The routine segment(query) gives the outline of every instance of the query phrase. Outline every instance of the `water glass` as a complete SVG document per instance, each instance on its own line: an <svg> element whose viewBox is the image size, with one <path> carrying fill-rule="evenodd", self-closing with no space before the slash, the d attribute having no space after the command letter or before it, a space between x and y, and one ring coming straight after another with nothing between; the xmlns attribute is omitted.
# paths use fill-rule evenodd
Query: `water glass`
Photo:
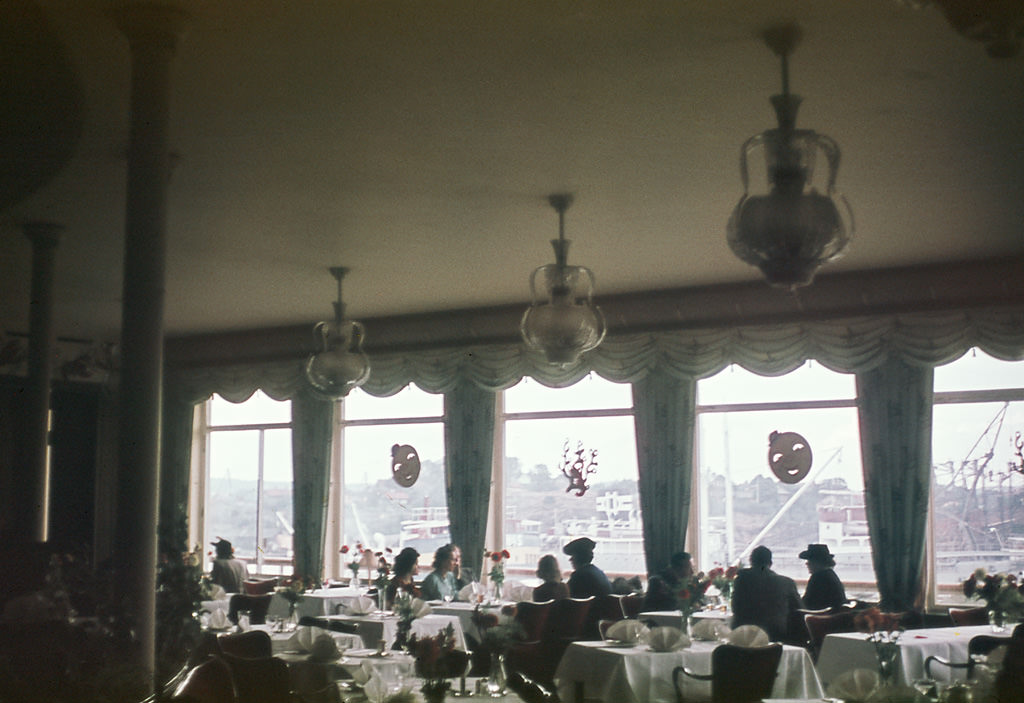
<svg viewBox="0 0 1024 703"><path fill-rule="evenodd" d="M250 612L247 610L240 610L237 614L239 630L244 632L250 630Z"/></svg>

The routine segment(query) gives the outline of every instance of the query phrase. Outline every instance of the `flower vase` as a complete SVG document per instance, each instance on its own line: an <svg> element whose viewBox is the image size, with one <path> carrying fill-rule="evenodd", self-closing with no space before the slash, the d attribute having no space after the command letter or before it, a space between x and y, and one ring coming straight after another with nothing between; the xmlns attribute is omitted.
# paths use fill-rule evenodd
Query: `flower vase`
<svg viewBox="0 0 1024 703"><path fill-rule="evenodd" d="M383 616L385 613L385 601L386 595L385 588L378 586L377 589L378 610L380 615Z"/></svg>
<svg viewBox="0 0 1024 703"><path fill-rule="evenodd" d="M297 604L290 604L288 616L284 624L284 631L293 631L297 629L299 621L299 615L297 611Z"/></svg>
<svg viewBox="0 0 1024 703"><path fill-rule="evenodd" d="M897 643L893 642L876 642L875 645L878 664L879 681L879 685L884 688L890 688L896 685L896 679L899 651L899 647Z"/></svg>
<svg viewBox="0 0 1024 703"><path fill-rule="evenodd" d="M443 679L438 681L428 680L421 689L425 703L444 703L449 686L447 681Z"/></svg>
<svg viewBox="0 0 1024 703"><path fill-rule="evenodd" d="M507 676L505 658L504 654L499 652L491 652L490 670L486 688L487 694L492 697L501 697L506 694L507 680Z"/></svg>
<svg viewBox="0 0 1024 703"><path fill-rule="evenodd" d="M494 584L494 598L496 602L502 602L502 589L503 583L497 580Z"/></svg>
<svg viewBox="0 0 1024 703"><path fill-rule="evenodd" d="M995 609L993 609L988 611L988 619L992 631L996 633L1002 633L1007 630L1006 617L1006 613Z"/></svg>

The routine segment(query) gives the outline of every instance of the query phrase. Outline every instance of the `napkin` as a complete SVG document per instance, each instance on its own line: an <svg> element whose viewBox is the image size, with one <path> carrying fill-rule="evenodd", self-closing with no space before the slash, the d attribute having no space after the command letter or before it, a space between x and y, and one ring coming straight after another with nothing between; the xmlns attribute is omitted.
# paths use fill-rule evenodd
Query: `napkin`
<svg viewBox="0 0 1024 703"><path fill-rule="evenodd" d="M877 672L869 669L858 668L846 671L835 678L828 687L827 692L829 696L847 701L866 701L878 686L879 680Z"/></svg>
<svg viewBox="0 0 1024 703"><path fill-rule="evenodd" d="M532 601L533 589L518 581L506 581L502 589L503 600L515 602L526 601Z"/></svg>
<svg viewBox="0 0 1024 703"><path fill-rule="evenodd" d="M382 703L388 691L388 687L382 678L374 673L363 685L363 690L368 700L372 703Z"/></svg>
<svg viewBox="0 0 1024 703"><path fill-rule="evenodd" d="M656 652L669 652L688 647L691 643L690 639L683 631L678 628L670 626L660 626L652 629L647 632L644 638L651 649Z"/></svg>
<svg viewBox="0 0 1024 703"><path fill-rule="evenodd" d="M376 608L376 603L373 598L366 596L359 596L348 603L346 607L347 612L351 614L362 615L372 613Z"/></svg>
<svg viewBox="0 0 1024 703"><path fill-rule="evenodd" d="M626 643L636 643L647 630L643 624L636 620L623 619L612 623L604 632L604 637L605 641L614 641Z"/></svg>
<svg viewBox="0 0 1024 703"><path fill-rule="evenodd" d="M743 625L733 630L729 635L729 643L740 646L755 647L768 645L770 641L766 632L760 628L754 625Z"/></svg>
<svg viewBox="0 0 1024 703"><path fill-rule="evenodd" d="M293 635L288 640L288 649L300 652L308 652L312 651L312 647L315 640L319 635L328 634L327 630L318 627L308 626L299 626Z"/></svg>
<svg viewBox="0 0 1024 703"><path fill-rule="evenodd" d="M217 630L229 628L232 624L229 619L226 612L220 608L216 608L210 614L208 628Z"/></svg>
<svg viewBox="0 0 1024 703"><path fill-rule="evenodd" d="M702 618L696 620L691 627L691 632L694 639L705 641L716 641L720 639L727 638L731 632L730 628L727 623L721 620L712 618Z"/></svg>
<svg viewBox="0 0 1024 703"><path fill-rule="evenodd" d="M410 604L410 610L411 614L414 619L422 617L431 613L432 611L430 605L423 600L418 598L413 598Z"/></svg>
<svg viewBox="0 0 1024 703"><path fill-rule="evenodd" d="M211 584L209 587L209 598L206 600L228 600L228 595L224 588L217 584Z"/></svg>
<svg viewBox="0 0 1024 703"><path fill-rule="evenodd" d="M474 581L460 589L457 595L457 600L472 603L478 602L478 596L482 596L486 594L486 590L482 583Z"/></svg>
<svg viewBox="0 0 1024 703"><path fill-rule="evenodd" d="M315 637L310 648L310 659L321 662L335 661L343 655L339 650L335 641L329 633L323 632Z"/></svg>

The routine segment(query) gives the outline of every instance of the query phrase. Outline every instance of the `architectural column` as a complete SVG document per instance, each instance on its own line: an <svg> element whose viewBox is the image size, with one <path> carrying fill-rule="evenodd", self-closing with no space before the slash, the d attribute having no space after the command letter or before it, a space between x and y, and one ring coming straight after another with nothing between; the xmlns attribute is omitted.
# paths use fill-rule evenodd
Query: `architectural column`
<svg viewBox="0 0 1024 703"><path fill-rule="evenodd" d="M53 319L53 295L56 252L62 229L61 225L45 222L33 222L23 225L23 232L32 244L32 264L25 427L25 435L23 463L24 471L23 482L19 481L25 494L15 503L23 513L20 519L13 521L14 528L22 532L27 539L39 542L47 541L49 469L49 413L55 338Z"/></svg>
<svg viewBox="0 0 1024 703"><path fill-rule="evenodd" d="M156 564L164 328L164 294L168 180L170 176L169 113L171 89L171 64L186 15L175 8L141 3L126 5L114 13L115 22L129 40L132 64L131 77L130 131L128 150L121 350L121 401L119 411L118 464L116 526L121 574L116 584L140 643L133 664L155 671Z"/></svg>

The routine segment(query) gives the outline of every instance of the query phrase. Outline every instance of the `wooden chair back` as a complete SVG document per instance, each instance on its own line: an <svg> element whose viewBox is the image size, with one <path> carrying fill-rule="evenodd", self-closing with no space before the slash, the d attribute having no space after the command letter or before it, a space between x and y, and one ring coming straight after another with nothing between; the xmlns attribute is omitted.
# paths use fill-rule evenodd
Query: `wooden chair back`
<svg viewBox="0 0 1024 703"><path fill-rule="evenodd" d="M571 598L556 600L551 606L545 638L551 638L552 640L569 642L580 638L591 608L596 598L591 596L584 599Z"/></svg>
<svg viewBox="0 0 1024 703"><path fill-rule="evenodd" d="M712 653L712 671L710 675L695 674L681 666L673 668L672 678L678 701L683 702L683 677L687 676L701 680L711 680L712 703L757 703L771 696L782 653L782 644L773 644L762 647L744 647L728 644L721 644Z"/></svg>
<svg viewBox="0 0 1024 703"><path fill-rule="evenodd" d="M242 582L242 593L250 595L260 595L273 593L277 585L277 578L271 578L269 579L248 579Z"/></svg>
<svg viewBox="0 0 1024 703"><path fill-rule="evenodd" d="M620 602L621 596L614 594L609 594L601 596L596 596L589 609L582 633L582 639L591 640L598 640L602 638L598 626L601 621L617 621L623 619L622 608Z"/></svg>
<svg viewBox="0 0 1024 703"><path fill-rule="evenodd" d="M270 636L267 632L260 630L251 630L243 632L224 633L217 637L217 643L222 654L246 658L262 658L272 656L272 641Z"/></svg>
<svg viewBox="0 0 1024 703"><path fill-rule="evenodd" d="M273 593L260 595L234 594L230 597L228 619L237 624L238 612L244 610L248 610L250 614L250 624L265 624Z"/></svg>
<svg viewBox="0 0 1024 703"><path fill-rule="evenodd" d="M231 672L236 700L240 703L280 703L291 699L290 677L287 664L282 660L272 656L253 658L240 657L225 653L222 657L227 664Z"/></svg>
<svg viewBox="0 0 1024 703"><path fill-rule="evenodd" d="M634 619L638 618L640 613L644 611L644 595L636 593L622 596L619 602L623 617L627 619Z"/></svg>
<svg viewBox="0 0 1024 703"><path fill-rule="evenodd" d="M810 652L813 660L816 662L821 650L822 645L826 636L831 633L852 632L857 631L854 621L855 611L851 611L832 614L806 614L804 620L808 636Z"/></svg>
<svg viewBox="0 0 1024 703"><path fill-rule="evenodd" d="M983 625L988 624L988 613L986 607L975 607L971 608L949 608L949 616L954 626L961 627Z"/></svg>
<svg viewBox="0 0 1024 703"><path fill-rule="evenodd" d="M235 703L234 685L231 672L226 662L221 657L212 657L192 669L179 684L171 694L170 701L188 701L192 703Z"/></svg>
<svg viewBox="0 0 1024 703"><path fill-rule="evenodd" d="M554 601L550 600L541 602L522 601L517 604L515 619L523 629L522 640L527 641L539 641L543 635Z"/></svg>
<svg viewBox="0 0 1024 703"><path fill-rule="evenodd" d="M1010 636L977 635L968 642L968 659L964 662L955 662L933 655L928 656L925 660L924 665L926 677L933 678L932 665L938 664L949 669L965 669L967 678L972 679L977 662L974 656L979 655L989 656L1000 647L1008 647L1011 642Z"/></svg>

